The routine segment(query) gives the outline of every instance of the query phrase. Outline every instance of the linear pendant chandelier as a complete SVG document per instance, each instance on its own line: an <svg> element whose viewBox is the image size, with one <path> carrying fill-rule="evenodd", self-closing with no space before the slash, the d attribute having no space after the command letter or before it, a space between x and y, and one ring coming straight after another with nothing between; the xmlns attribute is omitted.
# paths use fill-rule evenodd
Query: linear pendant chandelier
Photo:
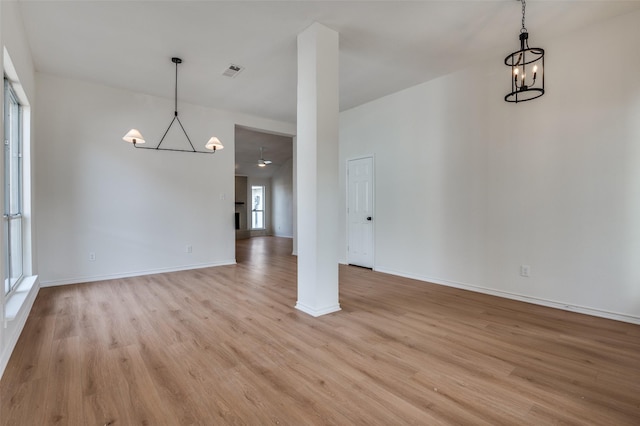
<svg viewBox="0 0 640 426"><path fill-rule="evenodd" d="M520 0L522 4L522 27L519 34L520 46L520 50L512 53L505 58L504 64L511 67L511 92L504 97L505 101L516 103L531 100L540 97L545 93L544 82L544 49L540 48L530 48L528 45L528 32L525 26L525 16L526 0Z"/></svg>
<svg viewBox="0 0 640 426"><path fill-rule="evenodd" d="M174 116L157 146L153 147L139 146L146 142L140 132L136 129L131 129L123 138L124 141L132 143L135 148L166 151L183 152L208 154L212 154L219 150L223 149L223 145L218 138L213 135L205 145L205 148L210 151L199 151L195 149L187 133L178 116L177 99L178 65L183 62L180 58L174 57L170 59L175 65L175 73L174 110ZM191 148L189 149L165 148L161 146L166 136L171 128L177 121Z"/></svg>

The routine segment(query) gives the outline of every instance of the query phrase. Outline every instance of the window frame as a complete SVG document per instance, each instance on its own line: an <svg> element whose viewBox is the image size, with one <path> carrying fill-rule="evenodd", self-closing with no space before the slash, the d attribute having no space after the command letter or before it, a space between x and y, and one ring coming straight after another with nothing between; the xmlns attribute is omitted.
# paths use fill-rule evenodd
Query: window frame
<svg viewBox="0 0 640 426"><path fill-rule="evenodd" d="M251 230L266 230L266 185L255 185L251 184L251 201L252 205L251 214ZM258 187L261 191L262 199L260 203L260 210L255 204L254 195L254 189L258 189ZM256 221L259 213L261 213L261 217L262 227L257 227L253 225Z"/></svg>
<svg viewBox="0 0 640 426"><path fill-rule="evenodd" d="M4 146L3 159L4 163L3 216L4 235L3 239L5 268L4 285L5 298L11 296L19 286L24 276L24 206L23 202L24 194L23 158L24 142L23 119L24 115L23 107L18 96L9 79L4 75L4 111L3 115L4 131ZM16 119L10 116L12 110L17 110L17 115ZM12 231L16 224L20 225L17 228L18 237ZM15 270L19 268L19 274L14 277Z"/></svg>

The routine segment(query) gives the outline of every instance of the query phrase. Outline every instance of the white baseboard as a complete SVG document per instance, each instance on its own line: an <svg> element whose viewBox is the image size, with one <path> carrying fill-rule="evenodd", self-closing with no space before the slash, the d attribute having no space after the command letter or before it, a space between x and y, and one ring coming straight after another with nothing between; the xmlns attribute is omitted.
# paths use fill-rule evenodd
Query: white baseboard
<svg viewBox="0 0 640 426"><path fill-rule="evenodd" d="M471 291L539 305L558 309L573 312L640 325L640 317L588 307L581 306L563 302L555 301L503 291L469 284L406 273L384 268L374 268L375 271L403 277L440 285L462 289Z"/></svg>
<svg viewBox="0 0 640 426"><path fill-rule="evenodd" d="M335 312L342 310L339 304L319 309L312 308L298 301L296 304L295 308L312 316L317 317Z"/></svg>
<svg viewBox="0 0 640 426"><path fill-rule="evenodd" d="M85 276L53 280L43 280L40 285L42 287L49 287L74 284L101 281L115 279L127 278L139 276L150 275L170 272L174 272L220 266L231 265L236 264L236 259L203 264L188 265L168 268L161 268L146 270L133 271L122 273L91 276Z"/></svg>

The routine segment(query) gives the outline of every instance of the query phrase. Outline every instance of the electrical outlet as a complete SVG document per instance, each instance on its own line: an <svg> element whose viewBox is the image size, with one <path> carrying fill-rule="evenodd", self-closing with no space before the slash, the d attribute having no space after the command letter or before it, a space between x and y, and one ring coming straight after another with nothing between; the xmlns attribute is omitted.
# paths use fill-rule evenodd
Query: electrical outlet
<svg viewBox="0 0 640 426"><path fill-rule="evenodd" d="M187 245L186 248L186 253L192 253L192 249L193 250L191 245Z"/></svg>
<svg viewBox="0 0 640 426"><path fill-rule="evenodd" d="M89 261L96 261L96 256L95 252L89 252Z"/></svg>
<svg viewBox="0 0 640 426"><path fill-rule="evenodd" d="M520 268L520 275L523 277L529 277L530 275L530 266L528 265L521 265Z"/></svg>

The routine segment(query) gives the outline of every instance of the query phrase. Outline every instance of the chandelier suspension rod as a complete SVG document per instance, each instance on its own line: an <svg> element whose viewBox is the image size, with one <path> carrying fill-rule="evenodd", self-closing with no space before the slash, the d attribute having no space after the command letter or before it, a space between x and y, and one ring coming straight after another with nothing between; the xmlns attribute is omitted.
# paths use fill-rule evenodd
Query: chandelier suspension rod
<svg viewBox="0 0 640 426"><path fill-rule="evenodd" d="M174 101L174 108L175 116L179 115L178 114L177 105L177 95L178 91L177 86L178 88L178 64L182 62L179 58L172 58L172 60L175 64L175 80Z"/></svg>

